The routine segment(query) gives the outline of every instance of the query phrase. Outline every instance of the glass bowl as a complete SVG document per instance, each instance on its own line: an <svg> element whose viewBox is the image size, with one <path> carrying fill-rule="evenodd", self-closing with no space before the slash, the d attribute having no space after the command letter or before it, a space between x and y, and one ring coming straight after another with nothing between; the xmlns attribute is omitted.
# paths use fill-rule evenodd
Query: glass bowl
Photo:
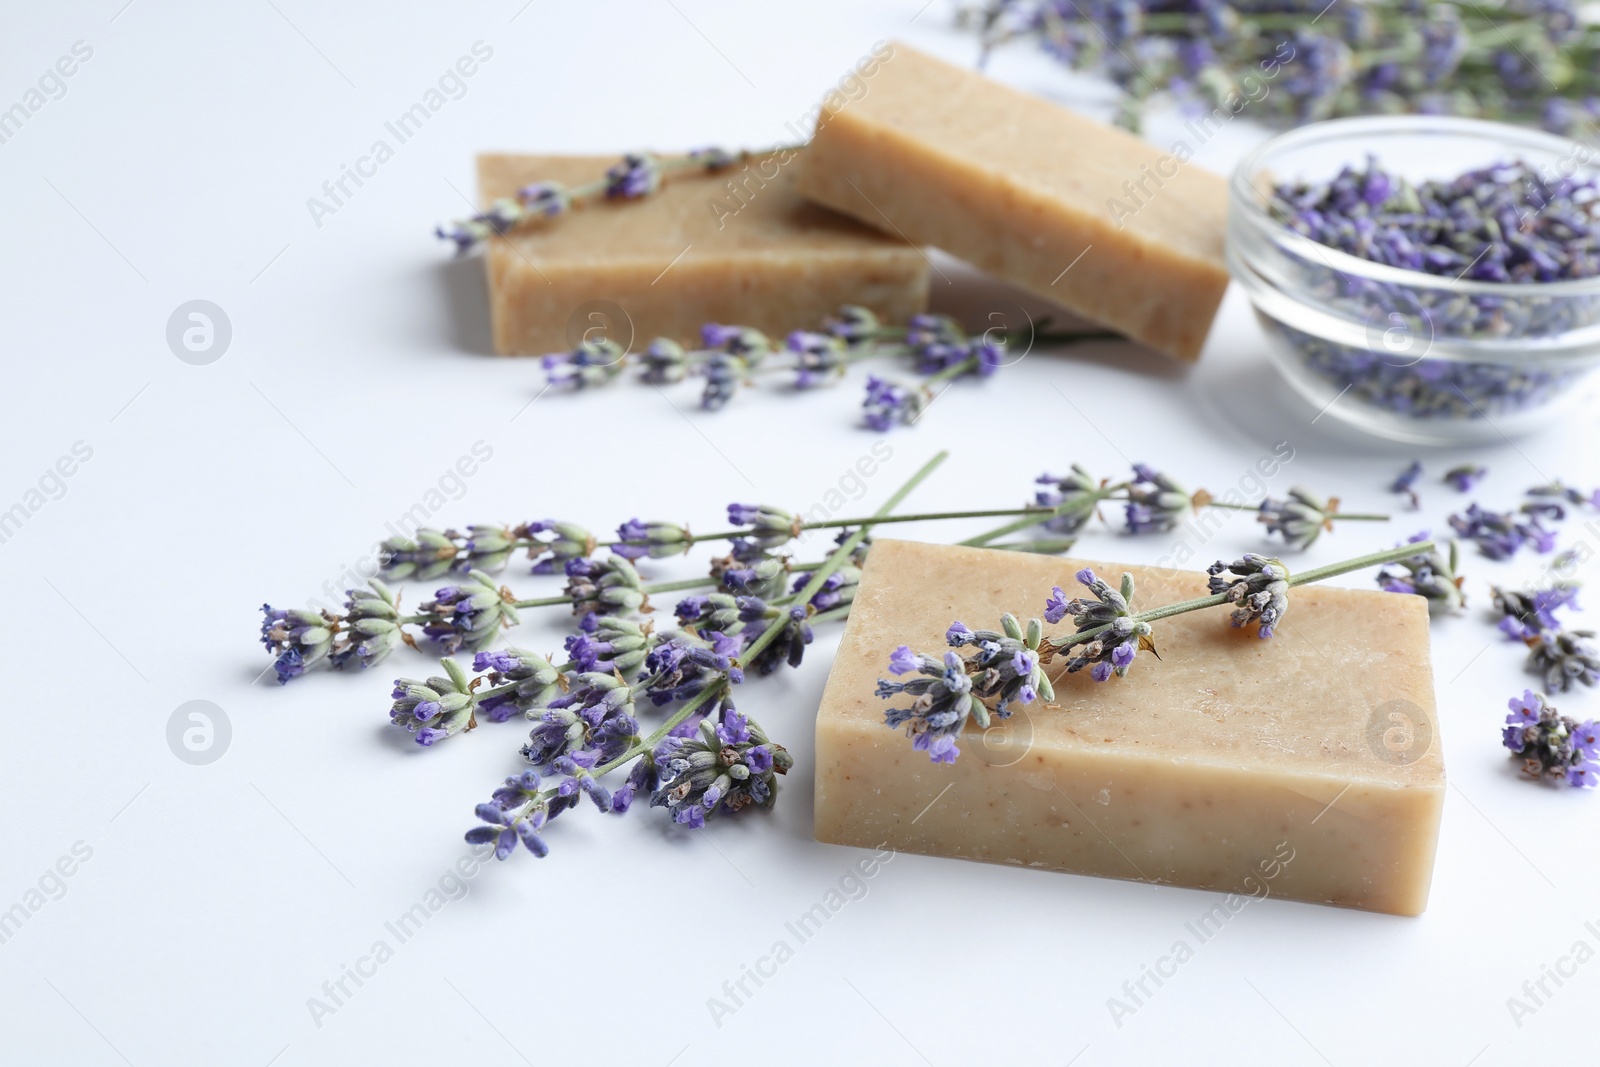
<svg viewBox="0 0 1600 1067"><path fill-rule="evenodd" d="M1596 154L1585 146L1556 136L1500 123L1450 117L1405 115L1335 120L1302 127L1265 142L1241 162L1231 180L1226 253L1230 269L1246 290L1269 341L1269 349L1286 379L1318 409L1371 432L1399 440L1444 444L1502 438L1546 425L1592 390L1591 372L1600 366L1600 278L1538 283L1501 283L1466 280L1392 267L1347 254L1296 233L1268 212L1270 192L1276 182L1331 181L1346 165L1361 169L1370 155L1387 171L1410 180L1448 179L1472 169L1519 160L1549 176L1597 177Z"/></svg>

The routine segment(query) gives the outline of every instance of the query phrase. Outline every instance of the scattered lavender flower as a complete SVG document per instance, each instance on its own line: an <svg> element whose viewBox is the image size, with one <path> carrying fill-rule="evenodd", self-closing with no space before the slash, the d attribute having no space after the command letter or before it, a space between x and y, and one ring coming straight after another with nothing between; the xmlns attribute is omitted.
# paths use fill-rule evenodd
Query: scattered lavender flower
<svg viewBox="0 0 1600 1067"><path fill-rule="evenodd" d="M655 643L655 637L649 627L629 619L612 616L596 616L588 627L565 639L565 650L577 671L611 673L626 676L639 669L644 663Z"/></svg>
<svg viewBox="0 0 1600 1067"><path fill-rule="evenodd" d="M1529 591L1505 590L1491 586L1494 607L1502 614L1497 626L1510 638L1523 641L1537 638L1542 632L1560 630L1560 624L1555 615L1556 610L1566 607L1576 608L1577 585L1565 582L1558 582L1548 587Z"/></svg>
<svg viewBox="0 0 1600 1067"><path fill-rule="evenodd" d="M734 396L750 374L751 366L745 357L724 352L714 352L707 359L701 370L706 382L701 399L701 407L706 410L719 410Z"/></svg>
<svg viewBox="0 0 1600 1067"><path fill-rule="evenodd" d="M1484 556L1494 560L1509 560L1524 546L1541 553L1552 551L1555 543L1555 534L1540 524L1538 516L1508 512L1489 512L1473 502L1464 514L1450 515L1449 522L1458 535L1475 543Z"/></svg>
<svg viewBox="0 0 1600 1067"><path fill-rule="evenodd" d="M1252 622L1258 623L1258 637L1270 638L1287 610L1288 570L1279 559L1248 553L1232 563L1217 561L1208 568L1210 592L1225 595L1230 603L1239 605L1230 616L1234 627L1242 627Z"/></svg>
<svg viewBox="0 0 1600 1067"><path fill-rule="evenodd" d="M1067 599L1060 588L1056 587L1046 605L1045 618L1053 625L1069 615L1074 618L1077 635L1099 630L1088 641L1057 642L1060 652L1076 649L1068 660L1067 671L1073 673L1092 666L1091 674L1095 681L1106 682L1113 674L1125 678L1138 650L1154 650L1151 624L1136 619L1130 605L1134 590L1133 575L1124 573L1120 590L1113 589L1086 567L1075 574L1076 580L1090 590L1093 598Z"/></svg>
<svg viewBox="0 0 1600 1067"><path fill-rule="evenodd" d="M785 591L789 572L786 561L779 558L765 558L743 567L733 567L725 569L722 574L722 581L726 589L733 594L758 598L765 600L778 598Z"/></svg>
<svg viewBox="0 0 1600 1067"><path fill-rule="evenodd" d="M1469 464L1464 464L1451 469L1443 475L1443 481L1460 493L1470 492L1488 473L1487 468L1479 465Z"/></svg>
<svg viewBox="0 0 1600 1067"><path fill-rule="evenodd" d="M1592 508L1600 509L1600 488L1586 494L1581 490L1567 486L1559 480L1548 484L1531 488L1525 492L1536 501L1547 501L1574 506L1588 506ZM1565 518L1564 509L1553 516L1558 519Z"/></svg>
<svg viewBox="0 0 1600 1067"><path fill-rule="evenodd" d="M280 684L285 684L331 654L337 620L325 612L315 612L298 609L275 609L264 603L261 639L268 652L275 656L274 666Z"/></svg>
<svg viewBox="0 0 1600 1067"><path fill-rule="evenodd" d="M889 431L896 424L911 425L916 421L931 399L923 388L902 385L874 376L869 376L866 385L866 395L863 405L865 422L868 427L880 433Z"/></svg>
<svg viewBox="0 0 1600 1067"><path fill-rule="evenodd" d="M1465 606L1464 578L1457 573L1459 558L1459 544L1452 540L1444 551L1437 548L1380 568L1376 578L1380 587L1387 592L1423 596L1426 600L1430 614L1455 613ZM1429 531L1424 530L1410 537L1408 543L1419 543L1430 540Z"/></svg>
<svg viewBox="0 0 1600 1067"><path fill-rule="evenodd" d="M776 775L786 774L794 762L784 747L770 741L760 727L724 700L716 725L709 718L701 723L696 737L679 739L670 749L663 744L660 785L652 795L651 805L665 807L675 822L697 829L719 812L736 812L751 804L771 807L776 793Z"/></svg>
<svg viewBox="0 0 1600 1067"><path fill-rule="evenodd" d="M465 553L465 559L457 565L493 574L500 571L518 546L514 533L504 526L486 525L471 525L467 527L465 541L461 547Z"/></svg>
<svg viewBox="0 0 1600 1067"><path fill-rule="evenodd" d="M521 752L529 763L541 768L552 768L562 758L585 753L601 762L619 758L637 739L639 725L634 715L636 691L632 685L613 672L580 672L569 676L569 691L548 701Z"/></svg>
<svg viewBox="0 0 1600 1067"><path fill-rule="evenodd" d="M476 813L484 824L467 831L466 842L474 844L495 843L495 858L503 860L511 855L519 841L538 859L548 855L548 847L539 834L548 821L576 803L575 798L541 792L539 774L530 768L517 775L508 777L503 785L494 791L494 800L477 806Z"/></svg>
<svg viewBox="0 0 1600 1067"><path fill-rule="evenodd" d="M688 377L690 366L689 355L682 345L669 338L656 338L646 348L642 357L644 368L641 380L654 385L670 384L682 381Z"/></svg>
<svg viewBox="0 0 1600 1067"><path fill-rule="evenodd" d="M1567 691L1575 684L1593 687L1600 683L1600 651L1592 642L1595 632L1586 630L1547 630L1539 633L1536 640L1531 640L1527 668L1542 678L1546 689L1553 691Z"/></svg>
<svg viewBox="0 0 1600 1067"><path fill-rule="evenodd" d="M1600 724L1593 720L1582 723L1562 714L1540 693L1528 690L1520 697L1511 698L1502 737L1504 746L1514 754L1523 757L1523 772L1533 779L1561 780L1574 787L1594 788L1600 778Z"/></svg>
<svg viewBox="0 0 1600 1067"><path fill-rule="evenodd" d="M877 339L883 330L883 323L876 314L867 308L855 305L844 305L837 314L825 324L824 331L853 347L860 346Z"/></svg>
<svg viewBox="0 0 1600 1067"><path fill-rule="evenodd" d="M428 747L473 725L476 701L471 691L470 682L463 671L453 660L447 658L441 661L446 673L420 681L402 678L395 681L390 712L391 722L412 732L418 745Z"/></svg>
<svg viewBox="0 0 1600 1067"><path fill-rule="evenodd" d="M1420 506L1420 499L1415 487L1423 472L1423 466L1420 460L1413 460L1409 466L1397 477L1390 487L1392 492L1406 496L1409 500L1411 508L1415 509Z"/></svg>
<svg viewBox="0 0 1600 1067"><path fill-rule="evenodd" d="M785 341L785 349L794 355L795 371L794 385L798 389L808 389L832 383L842 377L847 366L846 358L847 342L832 334L796 330L792 332Z"/></svg>
<svg viewBox="0 0 1600 1067"><path fill-rule="evenodd" d="M1128 486L1125 510L1126 527L1128 533L1165 532L1176 527L1190 512L1194 503L1189 493L1170 477L1144 464L1134 464L1134 480Z"/></svg>

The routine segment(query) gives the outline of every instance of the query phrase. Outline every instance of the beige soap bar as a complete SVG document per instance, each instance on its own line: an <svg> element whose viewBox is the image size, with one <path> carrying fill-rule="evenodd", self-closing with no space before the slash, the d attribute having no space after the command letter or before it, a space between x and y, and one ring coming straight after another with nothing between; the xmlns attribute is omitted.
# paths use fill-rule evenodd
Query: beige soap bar
<svg viewBox="0 0 1600 1067"><path fill-rule="evenodd" d="M799 189L804 195L913 242L937 246L981 268L1164 352L1190 361L1198 357L1228 281L1223 252L1227 194L1224 180L1151 144L897 43L853 98L831 97L802 161Z"/></svg>
<svg viewBox="0 0 1600 1067"><path fill-rule="evenodd" d="M815 329L843 304L859 304L897 323L926 308L928 261L921 250L803 199L794 190L796 163L793 155L768 157L712 174L699 170L671 172L661 190L640 200L592 201L556 219L523 227L489 245L486 256L495 350L502 354L544 354L572 349L585 336L603 336L640 350L658 335L695 342L703 323L739 324L780 336L794 329ZM485 155L478 159L480 192L485 205L534 181L555 180L574 187L600 178L616 157Z"/></svg>
<svg viewBox="0 0 1600 1067"><path fill-rule="evenodd" d="M1086 670L1069 676L1060 657L1049 668L1057 703L1026 705L987 733L969 723L955 764L935 764L882 721L887 702L873 695L896 645L937 653L950 621L997 629L1000 613L1039 614L1053 584L1080 589L1071 576L1086 564L1114 584L1125 569L1137 578L1135 606L1156 606L1206 594L1204 574L1053 559L987 550L880 540L871 552L822 701L816 728L815 836L822 841L1348 906L1406 915L1419 914L1427 903L1445 783L1434 710L1427 613L1423 598L1312 585L1293 590L1286 620L1269 641L1229 625L1226 609L1193 612L1156 623L1158 660L1142 652L1127 677L1096 684Z"/></svg>

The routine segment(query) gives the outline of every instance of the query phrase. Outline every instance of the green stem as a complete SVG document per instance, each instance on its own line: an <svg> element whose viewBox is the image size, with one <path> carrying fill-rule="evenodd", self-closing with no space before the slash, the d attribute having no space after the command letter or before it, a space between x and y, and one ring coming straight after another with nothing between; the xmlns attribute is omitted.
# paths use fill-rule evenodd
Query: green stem
<svg viewBox="0 0 1600 1067"><path fill-rule="evenodd" d="M640 587L640 591L649 594L669 592L698 588L716 584L716 579L707 576L653 584ZM514 601L512 606L519 609L569 605L573 602L568 597L558 596Z"/></svg>
<svg viewBox="0 0 1600 1067"><path fill-rule="evenodd" d="M1369 567L1385 564L1432 552L1438 547L1431 540L1407 544L1297 573L1291 573L1286 582L1292 587L1308 584ZM1133 615L1134 621L1148 623L1193 611L1222 605L1230 602L1225 593L1178 602ZM1046 639L1046 643L1058 651L1089 642L1109 630L1111 623L1074 633L1062 639Z"/></svg>
<svg viewBox="0 0 1600 1067"><path fill-rule="evenodd" d="M1056 517L1078 514L1089 511L1129 486L1127 482L1105 486L1091 493L1079 496L1053 509L1032 508L1033 514L956 543L963 546L982 547L997 539L1042 523Z"/></svg>
<svg viewBox="0 0 1600 1067"><path fill-rule="evenodd" d="M1329 520L1371 521L1390 521L1392 516L1386 514L1364 513L1331 512L1325 514ZM1260 512L1260 504L1240 504L1230 503L1214 500L1208 500L1201 506L1246 512Z"/></svg>

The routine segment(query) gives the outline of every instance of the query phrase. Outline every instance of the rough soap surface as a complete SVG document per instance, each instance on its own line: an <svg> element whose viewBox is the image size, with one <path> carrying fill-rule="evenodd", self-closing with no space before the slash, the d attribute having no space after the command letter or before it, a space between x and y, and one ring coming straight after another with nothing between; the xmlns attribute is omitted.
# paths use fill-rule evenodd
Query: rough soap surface
<svg viewBox="0 0 1600 1067"><path fill-rule="evenodd" d="M896 43L854 99L832 99L801 162L800 190L805 196L917 243L939 246L981 268L1169 354L1192 361L1200 352L1229 279L1223 255L1227 197L1225 180L1142 140ZM1138 208L1129 214L1109 208L1113 198ZM1143 191L1129 195L1124 182L1143 183Z"/></svg>
<svg viewBox="0 0 1600 1067"><path fill-rule="evenodd" d="M771 157L713 174L697 170L672 173L661 191L637 201L589 203L547 223L536 223L490 243L486 256L495 348L500 354L544 354L572 349L590 328L638 350L658 336L696 342L703 322L747 325L779 337L794 329L815 329L844 303L860 304L897 323L926 308L929 265L922 251L802 198L794 190L797 162ZM616 157L485 155L478 160L480 192L485 204L536 180L556 180L575 187L600 177Z"/></svg>
<svg viewBox="0 0 1600 1067"><path fill-rule="evenodd" d="M1206 594L1204 574L882 540L872 551L817 717L815 833L818 840L1228 891L1269 895L1410 915L1426 906L1445 784L1434 706L1426 607L1420 597L1318 586L1297 588L1278 636L1266 641L1229 626L1225 609L1188 613L1156 624L1159 661L1142 653L1128 677L1095 684L1086 671L1067 676L1060 658L1050 668L1057 706L1029 705L989 733L969 725L955 765L934 764L881 721L887 705L872 692L897 644L938 651L950 620L993 629L1002 611L1039 614L1053 584L1065 587L1085 564L1114 582L1125 569L1137 578L1136 605L1155 606ZM1270 880L1262 869L1280 860Z"/></svg>

